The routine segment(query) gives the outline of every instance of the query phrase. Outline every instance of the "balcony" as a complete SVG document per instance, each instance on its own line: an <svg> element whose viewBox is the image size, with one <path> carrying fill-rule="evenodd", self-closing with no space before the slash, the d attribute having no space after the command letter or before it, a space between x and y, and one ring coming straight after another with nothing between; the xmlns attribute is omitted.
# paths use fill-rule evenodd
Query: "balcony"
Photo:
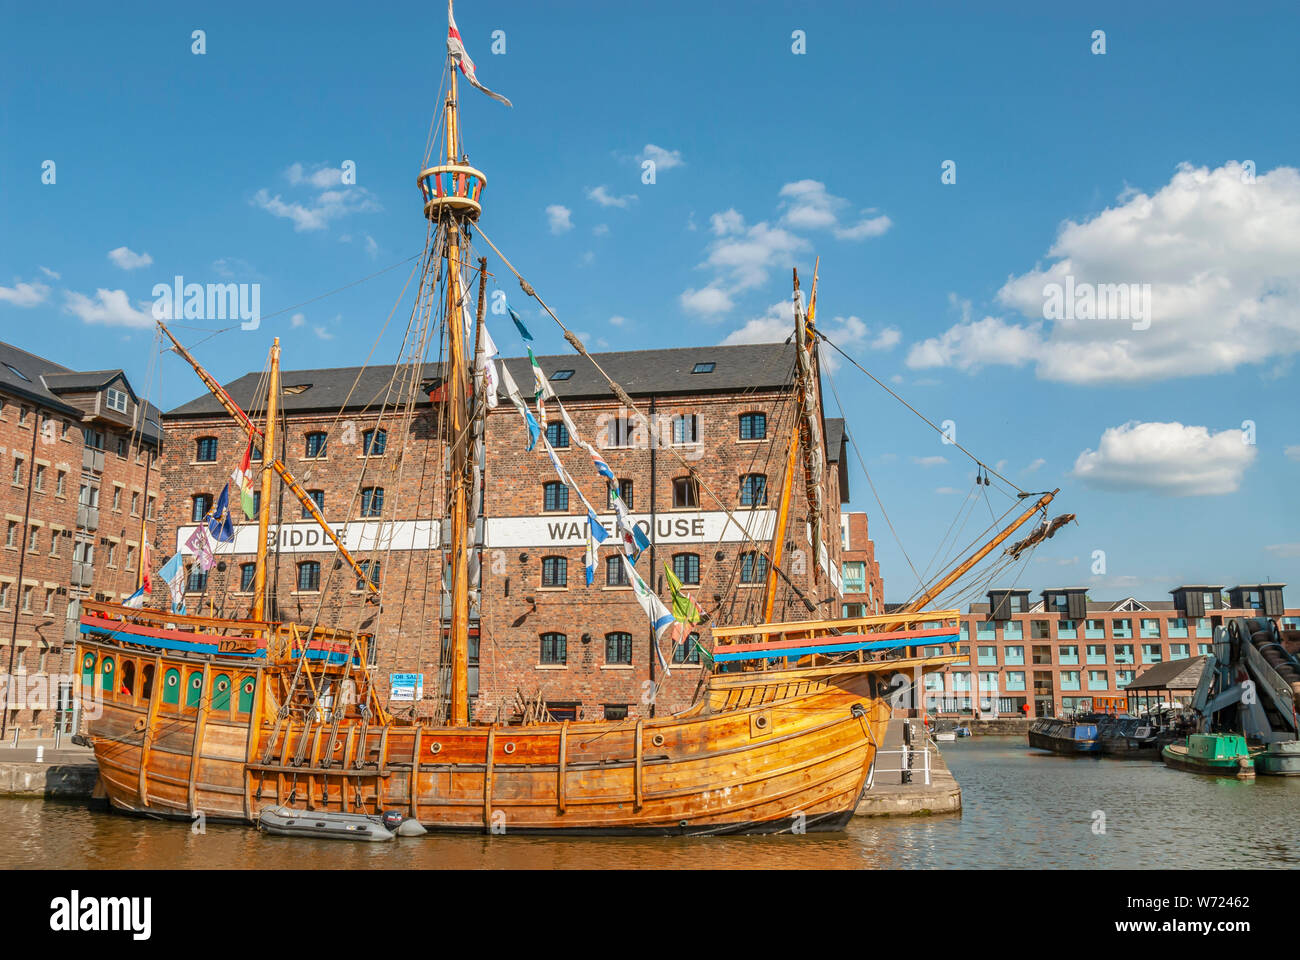
<svg viewBox="0 0 1300 960"><path fill-rule="evenodd" d="M93 579L93 564L75 561L72 564L71 584L75 586L86 587L91 586Z"/></svg>
<svg viewBox="0 0 1300 960"><path fill-rule="evenodd" d="M84 504L79 504L77 514L77 526L79 528L91 531L97 530L99 522L99 512L98 508Z"/></svg>
<svg viewBox="0 0 1300 960"><path fill-rule="evenodd" d="M88 447L83 449L83 470L95 473L103 473L105 462L105 456L104 451Z"/></svg>

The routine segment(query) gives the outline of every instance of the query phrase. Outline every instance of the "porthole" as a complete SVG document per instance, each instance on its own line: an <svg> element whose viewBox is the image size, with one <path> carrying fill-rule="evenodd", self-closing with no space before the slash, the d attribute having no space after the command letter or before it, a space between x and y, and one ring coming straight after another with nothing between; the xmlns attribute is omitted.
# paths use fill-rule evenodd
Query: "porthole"
<svg viewBox="0 0 1300 960"><path fill-rule="evenodd" d="M754 723L757 728L764 729L768 726L768 720L766 716L760 715L754 718Z"/></svg>
<svg viewBox="0 0 1300 960"><path fill-rule="evenodd" d="M201 687L202 681L200 672L192 675L190 686L194 690L199 690Z"/></svg>
<svg viewBox="0 0 1300 960"><path fill-rule="evenodd" d="M662 734L657 733L652 736L651 741L655 747L662 747L665 741Z"/></svg>
<svg viewBox="0 0 1300 960"><path fill-rule="evenodd" d="M514 754L516 747L514 742L509 742L504 745L503 749L506 754Z"/></svg>
<svg viewBox="0 0 1300 960"><path fill-rule="evenodd" d="M438 742L434 742L430 744L429 751L432 754L436 754L440 753L442 749L442 745Z"/></svg>
<svg viewBox="0 0 1300 960"><path fill-rule="evenodd" d="M217 681L216 688L218 692L223 692L229 688L229 683L226 679L222 678Z"/></svg>
<svg viewBox="0 0 1300 960"><path fill-rule="evenodd" d="M170 688L178 686L179 676L176 672L172 671L167 674L165 681L166 686Z"/></svg>

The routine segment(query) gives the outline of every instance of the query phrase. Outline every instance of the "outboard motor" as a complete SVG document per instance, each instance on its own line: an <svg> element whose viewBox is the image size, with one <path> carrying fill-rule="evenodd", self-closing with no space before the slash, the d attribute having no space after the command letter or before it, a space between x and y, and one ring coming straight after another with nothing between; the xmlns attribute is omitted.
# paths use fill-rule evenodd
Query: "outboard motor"
<svg viewBox="0 0 1300 960"><path fill-rule="evenodd" d="M395 834L405 818L401 811L394 809L384 811L381 815L381 820L384 826Z"/></svg>

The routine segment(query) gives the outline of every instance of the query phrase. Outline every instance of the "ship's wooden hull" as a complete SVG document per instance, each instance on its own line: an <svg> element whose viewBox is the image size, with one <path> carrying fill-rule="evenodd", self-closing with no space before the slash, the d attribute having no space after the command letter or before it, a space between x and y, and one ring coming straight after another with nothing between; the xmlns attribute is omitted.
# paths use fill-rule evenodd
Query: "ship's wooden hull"
<svg viewBox="0 0 1300 960"><path fill-rule="evenodd" d="M266 805L367 814L397 808L432 830L502 833L552 832L605 834L652 833L684 835L838 830L851 818L890 715L879 671L857 663L841 674L793 670L722 676L686 715L659 719L453 728L393 721L380 725L359 717L322 722L280 719L268 705L269 670L240 661L165 654L85 640L79 646L84 694L97 691L101 713L87 724L107 795L115 808L137 814L253 823ZM104 681L105 660L119 677L129 669L133 682Z"/></svg>

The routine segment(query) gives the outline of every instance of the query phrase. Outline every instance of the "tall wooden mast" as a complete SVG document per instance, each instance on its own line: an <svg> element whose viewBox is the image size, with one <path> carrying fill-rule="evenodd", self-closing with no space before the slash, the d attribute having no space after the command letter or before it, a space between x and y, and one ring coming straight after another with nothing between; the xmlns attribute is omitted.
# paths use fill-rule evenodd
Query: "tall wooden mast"
<svg viewBox="0 0 1300 960"><path fill-rule="evenodd" d="M255 569L253 610L254 616L268 621L272 618L267 587L267 562L269 526L269 514L273 488L273 470L271 463L273 458L278 414L280 359L280 340L276 337L271 348L266 428L261 483L261 493L258 523L259 530L258 537L257 560Z"/></svg>

